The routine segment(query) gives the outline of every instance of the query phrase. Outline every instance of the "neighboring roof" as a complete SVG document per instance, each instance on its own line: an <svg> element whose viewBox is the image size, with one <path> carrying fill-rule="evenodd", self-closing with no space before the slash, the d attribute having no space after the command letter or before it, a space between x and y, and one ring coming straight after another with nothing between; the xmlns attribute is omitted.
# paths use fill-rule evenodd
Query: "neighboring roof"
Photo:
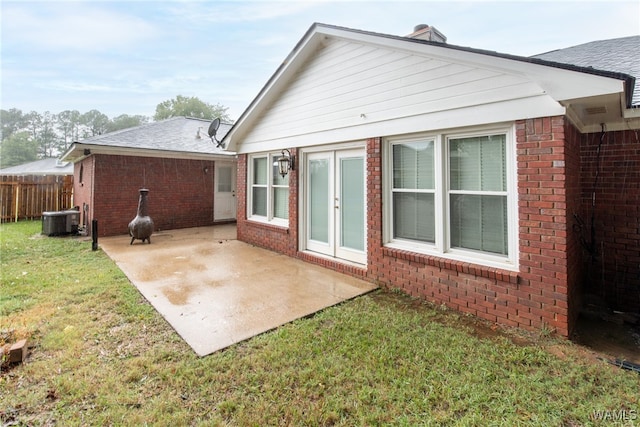
<svg viewBox="0 0 640 427"><path fill-rule="evenodd" d="M630 120L640 123L640 117L628 112L631 102L630 96L635 80L633 76L619 72L592 68L471 48L436 42L315 23L307 31L235 123L223 140L224 146L237 152L249 152L245 142L262 149L282 149L300 140L300 135L287 135L279 128L280 134L274 136L273 131L265 137L266 144L258 147L255 136L251 141L246 140L248 134L257 135L256 124L268 114L274 115L274 104L293 81L297 80L304 67L322 56L323 48L336 41L352 42L409 55L475 67L483 71L493 71L516 78L527 79L538 92L532 95L537 103L530 105L526 114L515 117L516 110L511 109L512 115L504 114L495 116L495 121L509 121L544 114L567 114L582 133L600 130L602 122L607 124L609 130L629 128ZM401 127L400 117L367 117L364 121L345 116L338 127L320 129L317 121L312 124L315 141L323 140L337 142L338 138L358 139L373 135L385 136L395 131L407 132L418 131L409 127ZM422 123L436 123L427 112L413 112L414 124L419 116ZM305 142L313 145L309 134L305 133ZM387 126L389 120L395 120L396 127ZM509 106L500 112L509 111ZM490 102L484 106L496 105Z"/></svg>
<svg viewBox="0 0 640 427"><path fill-rule="evenodd" d="M187 117L174 117L168 119L92 137L73 143L70 149L61 158L65 160L77 161L90 154L115 154L137 156L169 157L180 158L209 158L217 156L229 157L235 155L217 147L217 144L211 140L207 132L212 121ZM220 141L232 126L226 123L221 123L215 138Z"/></svg>
<svg viewBox="0 0 640 427"><path fill-rule="evenodd" d="M595 41L567 48L552 51L532 56L532 58L584 67L591 67L595 69L607 70L626 74L636 77L631 105L635 107L640 107L640 35L606 40Z"/></svg>
<svg viewBox="0 0 640 427"><path fill-rule="evenodd" d="M19 165L2 169L0 169L0 175L10 176L43 175L73 175L74 170L72 162L63 162L56 158L47 158L44 159Z"/></svg>

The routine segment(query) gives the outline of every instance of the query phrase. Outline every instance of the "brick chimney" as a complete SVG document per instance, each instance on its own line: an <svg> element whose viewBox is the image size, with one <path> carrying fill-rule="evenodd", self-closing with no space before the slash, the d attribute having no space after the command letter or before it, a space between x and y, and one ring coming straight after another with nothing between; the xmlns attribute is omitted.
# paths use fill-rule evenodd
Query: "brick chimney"
<svg viewBox="0 0 640 427"><path fill-rule="evenodd" d="M415 26L413 32L405 37L411 38L430 41L438 42L442 43L446 43L447 39L446 36L439 31L434 27L424 24L420 24Z"/></svg>

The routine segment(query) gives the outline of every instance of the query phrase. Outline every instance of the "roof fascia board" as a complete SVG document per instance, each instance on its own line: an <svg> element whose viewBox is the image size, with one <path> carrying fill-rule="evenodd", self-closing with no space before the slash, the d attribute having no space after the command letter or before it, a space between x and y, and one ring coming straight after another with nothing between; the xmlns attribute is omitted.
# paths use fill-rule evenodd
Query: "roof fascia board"
<svg viewBox="0 0 640 427"><path fill-rule="evenodd" d="M141 157L170 158L193 160L227 160L236 158L235 153L229 152L229 154L216 154L187 152L133 148L125 147L114 147L101 145L74 143L74 146L61 158L64 160L76 162L88 156L84 154L84 150L89 150L91 155L97 154L110 155L136 156ZM74 152L80 154L79 156L73 156Z"/></svg>

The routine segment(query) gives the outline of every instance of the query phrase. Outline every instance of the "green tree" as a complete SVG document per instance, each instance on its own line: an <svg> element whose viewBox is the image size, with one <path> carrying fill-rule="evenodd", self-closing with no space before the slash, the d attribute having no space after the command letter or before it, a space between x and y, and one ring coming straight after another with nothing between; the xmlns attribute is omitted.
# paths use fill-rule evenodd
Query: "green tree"
<svg viewBox="0 0 640 427"><path fill-rule="evenodd" d="M3 168L9 167L37 160L38 145L30 136L29 132L24 131L14 133L0 143L0 167Z"/></svg>
<svg viewBox="0 0 640 427"><path fill-rule="evenodd" d="M38 155L42 158L52 157L56 155L59 138L55 131L56 115L46 111L43 114L33 111L24 116L27 124L26 128L30 135L30 140L36 143Z"/></svg>
<svg viewBox="0 0 640 427"><path fill-rule="evenodd" d="M126 114L122 114L118 116L113 118L107 125L106 131L109 132L133 127L148 123L150 119L146 116L141 115L137 115L131 116Z"/></svg>
<svg viewBox="0 0 640 427"><path fill-rule="evenodd" d="M80 121L82 125L86 127L83 137L89 137L99 135L106 133L109 122L109 117L99 111L94 109L87 112L81 115Z"/></svg>
<svg viewBox="0 0 640 427"><path fill-rule="evenodd" d="M37 140L39 147L39 151L41 154L41 158L49 158L53 157L57 154L59 138L55 131L56 119L57 121L56 115L49 112L50 111L45 111L41 116L40 128L38 129Z"/></svg>
<svg viewBox="0 0 640 427"><path fill-rule="evenodd" d="M8 138L15 133L25 128L26 124L25 118L21 110L13 108L8 110L0 109L0 113L1 133L2 131L1 139L3 140Z"/></svg>
<svg viewBox="0 0 640 427"><path fill-rule="evenodd" d="M57 129L60 133L60 142L58 148L61 152L66 152L66 151L71 143L79 139L80 124L80 119L81 115L79 111L75 110L67 110L60 112L57 116Z"/></svg>
<svg viewBox="0 0 640 427"><path fill-rule="evenodd" d="M165 101L157 105L155 114L153 118L157 121L173 117L181 116L212 120L219 117L222 121L230 122L230 118L227 112L228 108L218 104L213 105L205 102L196 97L187 97L179 95L174 99Z"/></svg>
<svg viewBox="0 0 640 427"><path fill-rule="evenodd" d="M42 115L35 111L31 111L31 112L24 115L25 125L25 130L28 130L31 140L37 141L40 128L42 124Z"/></svg>

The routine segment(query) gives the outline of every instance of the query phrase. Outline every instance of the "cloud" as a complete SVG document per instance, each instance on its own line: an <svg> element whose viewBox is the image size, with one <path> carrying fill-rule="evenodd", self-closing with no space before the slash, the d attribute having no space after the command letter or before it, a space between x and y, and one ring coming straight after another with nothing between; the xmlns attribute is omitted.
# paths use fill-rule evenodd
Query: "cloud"
<svg viewBox="0 0 640 427"><path fill-rule="evenodd" d="M216 25L232 23L252 23L277 19L295 15L314 8L324 1L256 1L248 2L242 1L204 2L181 1L169 3L167 11L173 18L190 22L199 25Z"/></svg>
<svg viewBox="0 0 640 427"><path fill-rule="evenodd" d="M72 81L53 81L41 88L51 89L64 92L109 92L113 91L113 88L107 85L101 84L94 84L82 82Z"/></svg>
<svg viewBox="0 0 640 427"><path fill-rule="evenodd" d="M75 2L37 3L38 7L34 7L34 3L27 2L23 3L9 3L3 7L2 21L3 31L3 45L26 50L84 51L111 49L126 49L141 41L153 38L157 32L153 25L142 19L110 6L109 9L90 3Z"/></svg>
<svg viewBox="0 0 640 427"><path fill-rule="evenodd" d="M435 26L449 38L448 43L521 55L529 55L599 39L619 37L640 33L639 1L485 1L398 1L384 0L270 1L116 0L0 0L2 41L2 107L29 110L99 109L108 114L152 114L156 104L181 94L228 106L232 115L237 118L313 23L318 22L387 34L407 35L416 24L424 23Z"/></svg>

